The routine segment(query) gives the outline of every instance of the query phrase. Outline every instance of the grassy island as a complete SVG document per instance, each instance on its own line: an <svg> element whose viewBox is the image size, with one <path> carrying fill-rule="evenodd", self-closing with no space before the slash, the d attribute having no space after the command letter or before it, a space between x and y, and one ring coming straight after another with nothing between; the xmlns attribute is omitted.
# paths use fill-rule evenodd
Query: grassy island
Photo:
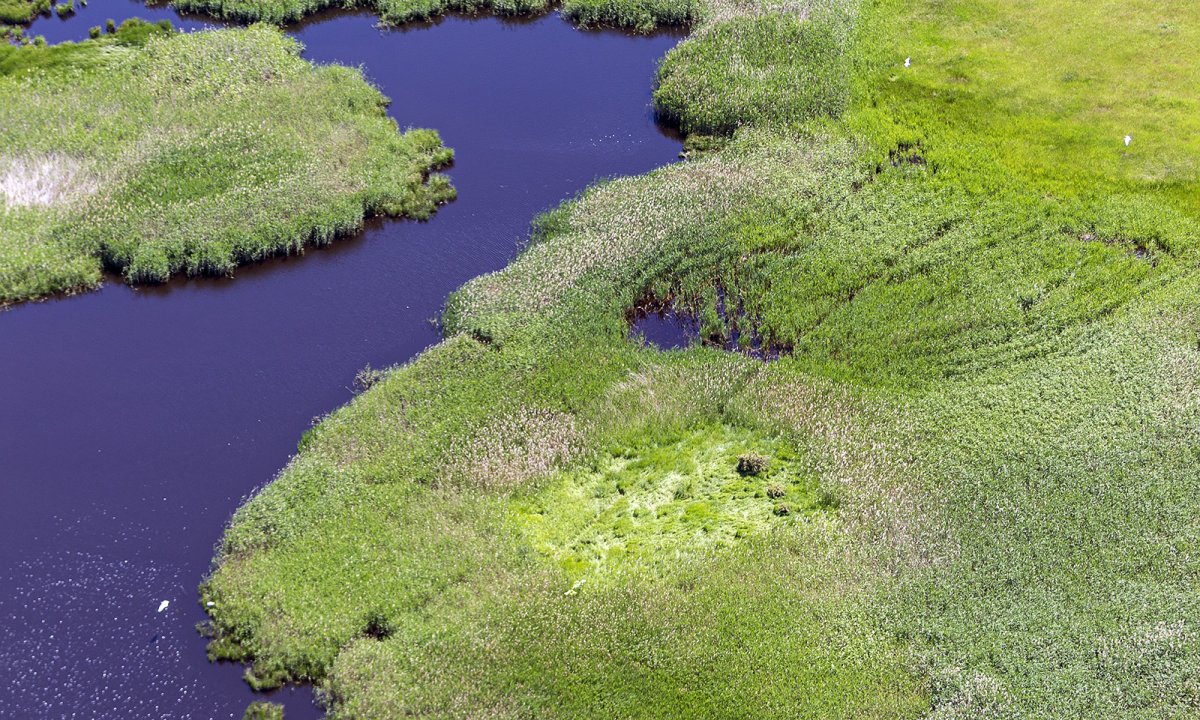
<svg viewBox="0 0 1200 720"><path fill-rule="evenodd" d="M168 28L130 21L115 32L88 41L50 46L0 44L0 154L0 305L97 285L104 267L122 273L129 282L160 282L175 274L226 274L239 264L324 243L360 227L365 216L378 213L424 218L454 193L445 177L431 172L453 157L433 130L411 130L402 134L384 112L385 98L353 68L313 65L299 58L299 45L271 26L176 35Z"/></svg>
<svg viewBox="0 0 1200 720"><path fill-rule="evenodd" d="M1188 718L1200 704L1200 466L1196 464L1200 415L1200 272L1200 5L1132 0L816 0L806 3L764 1L699 7L692 34L664 59L654 100L688 135L688 160L641 177L606 181L536 221L528 249L506 270L468 282L447 304L445 341L385 377L307 432L289 466L234 516L201 594L212 616L212 656L245 661L258 688L300 678L318 684L336 718ZM695 317L707 338L733 337L779 352L772 362L702 344L664 353L629 339L630 309L667 305ZM378 98L356 82L319 84L320 92L355 91L378 133ZM613 14L657 17L658 3L610 0ZM235 43L235 34L148 44L167 56L182 43ZM344 69L313 70L287 59L301 76L355 77ZM262 28L249 35L274 48L287 44ZM432 139L416 156L421 168L437 156ZM67 130L45 152L70 149Z"/></svg>

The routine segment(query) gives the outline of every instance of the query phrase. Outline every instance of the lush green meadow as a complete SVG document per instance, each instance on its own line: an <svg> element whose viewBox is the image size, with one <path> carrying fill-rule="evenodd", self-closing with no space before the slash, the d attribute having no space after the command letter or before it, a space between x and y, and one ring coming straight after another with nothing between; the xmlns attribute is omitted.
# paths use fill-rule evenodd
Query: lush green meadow
<svg viewBox="0 0 1200 720"><path fill-rule="evenodd" d="M169 28L131 22L113 32L79 44L0 46L0 144L0 305L96 285L104 267L122 273L129 282L161 282L175 274L229 274L238 264L325 243L360 227L365 216L377 213L425 218L454 193L445 177L431 172L453 157L432 130L411 130L402 134L384 112L385 98L355 70L338 66L314 66L300 58L298 44L272 27L255 26L242 30L173 35Z"/></svg>
<svg viewBox="0 0 1200 720"><path fill-rule="evenodd" d="M644 176L606 181L535 222L528 249L506 270L468 282L446 305L446 341L389 374L308 431L286 470L235 514L201 595L212 616L212 656L245 661L256 687L300 678L316 682L336 717L1185 718L1200 709L1200 535L1198 286L1200 7L1143 1L817 0L811 4L705 5L691 36L663 60L655 99L664 114L689 132L689 160ZM774 363L701 345L664 353L629 341L628 310L650 301L697 314L706 335L741 334L785 351ZM615 12L636 16L646 4L614 0Z"/></svg>

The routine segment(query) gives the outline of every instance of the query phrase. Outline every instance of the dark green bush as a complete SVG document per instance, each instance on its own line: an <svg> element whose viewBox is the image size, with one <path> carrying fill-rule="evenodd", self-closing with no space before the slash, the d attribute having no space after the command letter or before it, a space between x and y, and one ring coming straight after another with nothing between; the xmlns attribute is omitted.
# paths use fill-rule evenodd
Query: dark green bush
<svg viewBox="0 0 1200 720"><path fill-rule="evenodd" d="M754 452L748 452L738 456L737 467L738 472L743 475L756 476L765 472L769 465L769 459L761 454Z"/></svg>

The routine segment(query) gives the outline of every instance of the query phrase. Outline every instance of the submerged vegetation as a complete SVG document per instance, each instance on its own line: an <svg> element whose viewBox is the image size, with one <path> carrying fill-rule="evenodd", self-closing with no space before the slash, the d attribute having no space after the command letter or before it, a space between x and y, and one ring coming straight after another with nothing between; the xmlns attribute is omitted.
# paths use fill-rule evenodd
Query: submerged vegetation
<svg viewBox="0 0 1200 720"><path fill-rule="evenodd" d="M226 274L238 264L327 242L360 226L365 216L378 213L425 218L454 193L445 176L430 173L453 157L432 130L411 130L402 134L384 112L385 98L355 70L338 66L314 66L299 57L299 45L274 28L259 25L244 29L174 35L168 27L131 21L91 40L50 46L0 44L0 96L20 101L0 103L0 305L96 285L104 267L121 272L129 282L160 282L175 274Z"/></svg>
<svg viewBox="0 0 1200 720"><path fill-rule="evenodd" d="M1002 0L567 0L563 14L585 24L692 23L691 35L663 59L654 96L657 112L687 133L688 160L643 176L603 182L537 220L527 250L506 270L472 280L447 301L444 341L405 366L360 372L358 397L312 427L284 472L236 512L200 594L211 616L211 656L246 662L255 688L300 679L317 683L335 717L1168 718L1193 716L1200 704L1198 424L1200 191L1200 6L1139 0L1041 3ZM399 133L359 71L301 61L296 43L268 26L185 35L134 22L79 44L0 46L0 108L0 304L95 284L104 264L137 281L229 270L237 263L331 239L376 212L424 218L453 191L433 170L451 158L432 131ZM717 345L661 352L628 341L631 308L671 305ZM178 7L279 23L327 6L323 1L175 0ZM529 12L543 5L378 1L385 23L451 10ZM254 704L247 717L277 717L277 706ZM773 363L752 357L753 345L771 349Z"/></svg>

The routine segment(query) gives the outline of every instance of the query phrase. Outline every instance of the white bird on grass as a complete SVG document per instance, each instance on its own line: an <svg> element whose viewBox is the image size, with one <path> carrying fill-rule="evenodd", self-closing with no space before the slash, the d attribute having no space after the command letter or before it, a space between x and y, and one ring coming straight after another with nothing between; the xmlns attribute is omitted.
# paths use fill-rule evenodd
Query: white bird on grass
<svg viewBox="0 0 1200 720"><path fill-rule="evenodd" d="M1124 137L1124 143L1127 147L1131 144L1132 138L1129 134Z"/></svg>
<svg viewBox="0 0 1200 720"><path fill-rule="evenodd" d="M904 67L909 68L911 65L911 57L907 57L904 64Z"/></svg>
<svg viewBox="0 0 1200 720"><path fill-rule="evenodd" d="M169 600L164 600L159 604L157 612L161 613L167 609L169 605Z"/></svg>

